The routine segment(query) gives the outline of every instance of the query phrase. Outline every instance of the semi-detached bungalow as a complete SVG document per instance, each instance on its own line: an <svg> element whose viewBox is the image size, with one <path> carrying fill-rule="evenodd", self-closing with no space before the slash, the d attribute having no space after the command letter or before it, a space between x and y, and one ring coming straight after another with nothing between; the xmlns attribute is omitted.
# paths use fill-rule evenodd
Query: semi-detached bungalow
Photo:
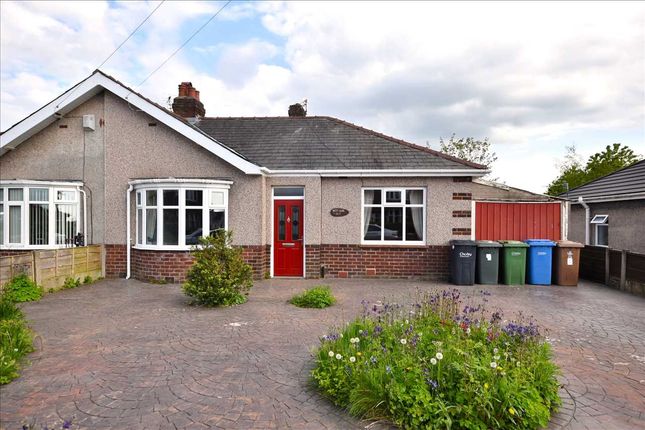
<svg viewBox="0 0 645 430"><path fill-rule="evenodd" d="M181 83L171 111L146 98L99 70L0 135L0 255L69 246L81 237L86 244L104 244L106 276L181 282L191 262L189 250L201 237L222 228L234 231L234 244L242 247L256 277L380 277L446 279L450 239L471 238L471 179L488 173L484 167L329 117L309 117L300 109L292 109L291 116L259 118L207 118L198 92L189 82Z"/></svg>

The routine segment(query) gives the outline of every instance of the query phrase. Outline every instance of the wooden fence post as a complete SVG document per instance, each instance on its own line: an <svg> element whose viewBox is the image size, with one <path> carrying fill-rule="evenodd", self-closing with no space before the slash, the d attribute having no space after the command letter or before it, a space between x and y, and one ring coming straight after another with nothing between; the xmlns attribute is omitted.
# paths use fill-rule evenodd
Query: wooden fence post
<svg viewBox="0 0 645 430"><path fill-rule="evenodd" d="M626 279L627 257L627 251L622 249L621 254L621 259L620 280L620 290L624 292L626 285Z"/></svg>
<svg viewBox="0 0 645 430"><path fill-rule="evenodd" d="M605 285L609 286L610 284L610 250L607 246L607 248L605 248Z"/></svg>
<svg viewBox="0 0 645 430"><path fill-rule="evenodd" d="M31 252L32 256L32 262L33 278L32 278L36 284L39 284L39 279L37 267L38 253L37 251L33 251Z"/></svg>

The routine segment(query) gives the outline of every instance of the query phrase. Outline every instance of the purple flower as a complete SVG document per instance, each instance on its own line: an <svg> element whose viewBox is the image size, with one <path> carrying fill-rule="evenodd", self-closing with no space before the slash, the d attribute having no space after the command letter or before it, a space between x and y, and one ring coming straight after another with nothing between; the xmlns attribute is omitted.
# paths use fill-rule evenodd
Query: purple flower
<svg viewBox="0 0 645 430"><path fill-rule="evenodd" d="M372 356L370 357L370 361L372 364L376 364L377 361L376 357Z"/></svg>
<svg viewBox="0 0 645 430"><path fill-rule="evenodd" d="M65 420L63 423L62 428L65 429L70 429L72 424L71 420Z"/></svg>
<svg viewBox="0 0 645 430"><path fill-rule="evenodd" d="M426 378L426 382L431 389L433 391L437 389L439 384L438 383L437 381L429 378Z"/></svg>

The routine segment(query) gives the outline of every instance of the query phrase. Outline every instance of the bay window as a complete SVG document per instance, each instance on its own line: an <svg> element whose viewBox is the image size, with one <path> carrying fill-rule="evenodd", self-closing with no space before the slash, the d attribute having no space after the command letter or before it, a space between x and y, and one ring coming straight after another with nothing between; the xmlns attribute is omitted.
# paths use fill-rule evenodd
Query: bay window
<svg viewBox="0 0 645 430"><path fill-rule="evenodd" d="M199 244L199 238L214 234L218 230L227 228L228 181L212 181L205 184L182 181L176 182L170 180L166 182L139 183L135 186L136 194L136 247L144 249L177 250L188 250L191 246Z"/></svg>
<svg viewBox="0 0 645 430"><path fill-rule="evenodd" d="M75 236L80 232L80 225L78 221L80 217L79 192L80 183L64 183L40 181L0 181L0 247L4 249L24 248L29 249L40 249L55 248L73 245Z"/></svg>
<svg viewBox="0 0 645 430"><path fill-rule="evenodd" d="M362 244L423 244L425 240L425 189L421 188L364 188L362 192Z"/></svg>

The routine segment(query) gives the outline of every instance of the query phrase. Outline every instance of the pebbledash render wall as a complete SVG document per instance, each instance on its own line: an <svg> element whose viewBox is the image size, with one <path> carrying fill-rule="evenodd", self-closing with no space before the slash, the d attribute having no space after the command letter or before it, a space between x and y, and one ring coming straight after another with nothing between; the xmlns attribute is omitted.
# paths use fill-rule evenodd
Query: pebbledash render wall
<svg viewBox="0 0 645 430"><path fill-rule="evenodd" d="M425 177L413 178L336 178L309 176L305 177L269 177L266 181L265 211L270 214L272 210L272 188L278 186L303 186L305 191L305 271L307 277L314 278L322 276L341 277L421 278L443 280L448 278L449 240L454 239L468 239L471 235L471 178L452 177L430 178ZM410 246L361 244L361 195L363 187L398 187L421 187L426 189L426 244ZM334 208L344 208L350 212L345 217L333 217L329 212ZM269 215L265 233L266 244L272 244L271 219Z"/></svg>
<svg viewBox="0 0 645 430"><path fill-rule="evenodd" d="M105 90L0 158L0 179L78 180L84 182L88 198L88 243L105 244L105 272L107 277L124 277L126 272L126 192L129 180L141 178L227 178L233 181L229 193L229 228L234 232L234 244L242 247L244 258L252 265L255 278L260 278L270 273L272 234L272 187L288 185L305 187L305 220L306 276L359 277L447 279L449 239L470 238L472 184L469 178L448 177L436 178L332 178L316 176L290 177L270 177L247 175ZM422 246L361 245L361 188L368 187L408 186L426 188L426 244ZM144 250L133 248L131 258L132 277L144 280L182 282L192 259L189 252ZM95 114L97 126L95 131L83 131L81 116L85 114ZM331 217L330 210L337 207L346 208L350 213L344 217ZM131 233L134 240L135 200L131 195ZM14 250L2 250L2 254L19 252Z"/></svg>

